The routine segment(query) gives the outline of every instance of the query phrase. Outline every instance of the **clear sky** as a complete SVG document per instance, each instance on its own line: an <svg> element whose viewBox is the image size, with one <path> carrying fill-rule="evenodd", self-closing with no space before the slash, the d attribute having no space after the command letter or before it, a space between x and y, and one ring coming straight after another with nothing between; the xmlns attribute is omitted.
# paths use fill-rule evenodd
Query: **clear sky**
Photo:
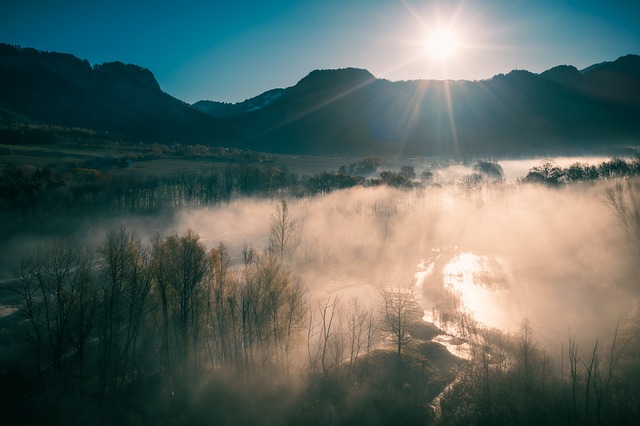
<svg viewBox="0 0 640 426"><path fill-rule="evenodd" d="M366 68L377 77L393 80L424 79L485 79L516 68L539 72L559 64L571 64L581 68L631 53L640 54L640 0L438 0L212 0L208 1L66 0L1 0L0 5L0 41L43 50L71 53L94 64L117 60L150 68L165 92L190 103L203 99L238 102L273 88L291 86L314 69L353 67ZM429 35L436 27L447 28L455 37L455 50L445 57L436 58L426 48Z"/></svg>

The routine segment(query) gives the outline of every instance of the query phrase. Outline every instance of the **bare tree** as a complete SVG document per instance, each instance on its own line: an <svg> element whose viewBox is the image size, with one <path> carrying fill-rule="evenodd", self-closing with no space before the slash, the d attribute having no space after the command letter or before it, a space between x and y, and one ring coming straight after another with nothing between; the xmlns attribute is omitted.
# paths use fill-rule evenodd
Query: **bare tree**
<svg viewBox="0 0 640 426"><path fill-rule="evenodd" d="M294 331L298 329L304 318L304 288L300 280L294 277L290 270L270 251L259 259L257 267L257 279L262 289L262 298L261 303L264 316L263 320L266 324L270 324L270 329L265 336L271 342L271 346L278 360L283 353L286 358L289 347L289 343Z"/></svg>
<svg viewBox="0 0 640 426"><path fill-rule="evenodd" d="M170 324L169 304L170 292L170 282L172 275L170 262L164 260L171 257L171 252L173 251L176 239L166 239L156 236L152 244L152 249L151 264L155 295L160 305L160 312L155 312L161 340L160 349L161 364L167 369L172 363L169 344L171 331ZM160 318L157 317L159 313Z"/></svg>
<svg viewBox="0 0 640 426"><path fill-rule="evenodd" d="M66 240L38 247L21 261L18 274L23 302L20 308L27 318L33 332L33 342L35 347L37 368L41 376L45 362L50 365L55 373L61 373L64 359L73 359L68 355L73 355L81 367L84 361L84 349L91 331L94 308L93 299L93 283L91 270L93 261L92 253L73 240Z"/></svg>
<svg viewBox="0 0 640 426"><path fill-rule="evenodd" d="M394 210L393 206L389 203L384 204L380 204L376 203L374 207L375 215L379 222L383 235L382 247L386 242L392 227L394 223Z"/></svg>
<svg viewBox="0 0 640 426"><path fill-rule="evenodd" d="M353 371L359 356L363 350L368 353L372 343L370 341L373 323L373 314L370 310L366 310L359 301L357 297L353 297L348 303L342 321L346 322L345 327L346 337L349 353L349 374Z"/></svg>
<svg viewBox="0 0 640 426"><path fill-rule="evenodd" d="M533 339L532 329L528 320L526 319L522 322L519 346L520 356L520 362L523 375L523 383L526 396L531 388L536 359L535 361L536 353L536 344Z"/></svg>
<svg viewBox="0 0 640 426"><path fill-rule="evenodd" d="M297 223L291 216L287 202L283 198L278 205L271 219L271 225L270 248L278 255L280 260L283 261L286 254L293 244L295 238Z"/></svg>
<svg viewBox="0 0 640 426"><path fill-rule="evenodd" d="M334 296L333 300L329 299L324 303L318 306L320 317L320 325L321 339L320 343L321 351L321 365L323 373L326 376L329 370L333 365L329 364L328 356L330 352L331 346L339 346L333 343L336 339L336 334L333 328L333 324L336 314L338 306L341 300L338 296Z"/></svg>
<svg viewBox="0 0 640 426"><path fill-rule="evenodd" d="M242 357L242 363L246 367L252 366L258 359L261 367L270 362L276 368L287 367L292 340L302 327L305 317L305 290L302 283L279 259L277 254L269 250L259 257L253 250L245 246L243 253L244 262L237 274L237 289L233 294L233 307L229 307L230 320L239 345L238 356Z"/></svg>
<svg viewBox="0 0 640 426"><path fill-rule="evenodd" d="M220 243L216 249L212 249L209 253L210 264L209 283L207 305L207 314L215 332L213 336L218 357L223 361L230 361L234 354L232 353L235 348L234 330L236 305L235 288L232 282L231 263L231 258L224 244Z"/></svg>
<svg viewBox="0 0 640 426"><path fill-rule="evenodd" d="M305 317L305 311L306 303L305 296L306 290L302 282L299 277L294 277L291 285L287 287L285 294L285 325L286 329L285 340L285 349L287 372L290 364L290 356L291 344L295 334L303 328Z"/></svg>
<svg viewBox="0 0 640 426"><path fill-rule="evenodd" d="M339 327L338 320L338 309L341 299L337 295L332 298L328 298L325 302L318 303L317 307L319 315L316 322L313 312L309 312L309 320L307 334L307 341L310 366L312 371L316 371L319 366L325 378L329 371L342 360L340 352L342 347L340 331L335 329ZM341 358L336 362L336 357Z"/></svg>
<svg viewBox="0 0 640 426"><path fill-rule="evenodd" d="M140 242L134 234L121 228L108 233L106 240L99 249L99 276L101 305L98 337L100 345L100 373L101 391L105 390L110 381L116 381L127 375L132 363L136 362L138 339L144 315L147 310L148 297L151 287L150 262L146 252L142 247Z"/></svg>
<svg viewBox="0 0 640 426"><path fill-rule="evenodd" d="M382 288L381 293L383 304L384 323L386 328L393 336L396 343L398 357L402 355L402 348L411 340L410 329L410 322L417 311L417 309L412 287L398 287L389 288Z"/></svg>
<svg viewBox="0 0 640 426"><path fill-rule="evenodd" d="M198 353L201 334L201 318L205 311L205 284L208 271L208 261L205 246L193 231L189 230L182 236L174 234L154 242L153 257L153 275L162 309L162 323L160 327L162 338L162 347L165 358L165 366L169 367L171 363L175 362L184 367L195 364Z"/></svg>
<svg viewBox="0 0 640 426"><path fill-rule="evenodd" d="M253 364L255 356L255 349L257 337L253 318L258 309L256 300L260 297L260 289L256 280L256 255L254 249L245 244L242 251L243 257L243 263L241 272L239 274L239 310L241 327L243 364L246 369Z"/></svg>
<svg viewBox="0 0 640 426"><path fill-rule="evenodd" d="M634 252L636 259L640 254L640 181L637 180L628 179L617 182L605 190L605 202L614 215L622 229L630 247Z"/></svg>

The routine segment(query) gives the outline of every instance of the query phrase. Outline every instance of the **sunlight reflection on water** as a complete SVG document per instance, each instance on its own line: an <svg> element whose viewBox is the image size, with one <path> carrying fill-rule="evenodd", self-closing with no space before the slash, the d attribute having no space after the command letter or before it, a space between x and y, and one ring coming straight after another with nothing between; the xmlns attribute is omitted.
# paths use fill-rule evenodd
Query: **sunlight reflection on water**
<svg viewBox="0 0 640 426"><path fill-rule="evenodd" d="M456 328L451 324L440 323L433 311L438 309L425 296L425 286L438 285L429 283L429 277L438 272L442 272L442 283L445 289L458 296L460 301L459 311L469 315L483 327L500 329L505 332L515 332L522 322L524 315L519 309L519 303L511 287L512 276L508 275L506 262L502 259L465 252L454 254L449 261L441 267L441 271L435 271L439 254L427 262L421 262L418 266L419 270L415 273L416 283L416 298L424 310L423 320L435 324L446 332L432 340L442 344L453 354L461 358L470 359L470 345L458 338Z"/></svg>
<svg viewBox="0 0 640 426"><path fill-rule="evenodd" d="M511 290L508 276L505 272L504 262L495 258L465 252L457 254L443 269L444 281L446 288L460 296L463 310L471 314L474 319L488 327L492 327L507 331L515 331L522 321L521 313L517 311L518 304Z"/></svg>

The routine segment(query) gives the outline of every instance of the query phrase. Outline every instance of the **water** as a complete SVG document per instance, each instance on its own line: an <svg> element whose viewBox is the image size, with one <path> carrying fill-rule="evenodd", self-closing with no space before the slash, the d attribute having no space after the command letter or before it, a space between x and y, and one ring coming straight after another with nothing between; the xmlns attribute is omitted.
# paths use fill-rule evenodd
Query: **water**
<svg viewBox="0 0 640 426"><path fill-rule="evenodd" d="M445 288L460 297L462 311L469 314L475 320L485 327L496 328L506 331L516 331L523 319L522 314L513 308L518 306L515 295L511 291L510 281L511 277L507 276L505 262L498 258L463 252L458 254L443 268L444 282Z"/></svg>
<svg viewBox="0 0 640 426"><path fill-rule="evenodd" d="M471 359L471 346L466 337L467 330L461 330L460 324L455 321L443 321L441 308L426 295L433 293L431 286L441 286L457 304L454 308L461 314L460 318L471 318L467 323L474 323L483 328L493 328L508 332L514 332L519 328L524 318L522 313L517 309L519 304L510 284L513 279L510 275L505 261L499 258L467 252L442 253L436 249L431 258L420 263L415 274L415 289L416 299L424 311L423 320L434 324L444 331L444 334L435 337L433 341L442 344L452 354L463 359Z"/></svg>

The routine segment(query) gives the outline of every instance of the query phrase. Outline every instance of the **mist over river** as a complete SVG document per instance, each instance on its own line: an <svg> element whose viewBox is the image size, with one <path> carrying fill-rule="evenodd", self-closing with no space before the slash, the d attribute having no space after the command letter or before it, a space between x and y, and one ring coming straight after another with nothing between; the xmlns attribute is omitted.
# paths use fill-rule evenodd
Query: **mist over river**
<svg viewBox="0 0 640 426"><path fill-rule="evenodd" d="M65 424L81 410L87 418L108 417L116 424L162 424L161 417L188 424L207 424L219 420L231 424L305 424L339 412L343 423L396 423L398 411L414 420L402 424L450 424L449 419L462 418L457 424L474 424L494 407L512 415L486 424L520 424L542 412L552 420L532 424L601 424L604 408L620 420L636 414L638 366L639 286L640 222L634 220L640 188L636 175L615 175L620 170L640 170L640 163L617 161L601 167L577 166L572 171L597 172L597 179L572 179L553 163L537 161L536 179L520 179L529 165L515 163L475 165L422 163L384 171L344 190L297 193L303 182L252 197L232 192L214 202L182 196L204 175L181 175L146 193L148 205L157 205L148 194L166 194L165 207L130 215L122 210L42 216L10 231L0 243L3 276L0 280L0 372L13 388L34 390L29 404L50 404L22 414L40 425L49 415L61 394L70 408L62 411L56 423ZM116 407L130 405L101 414L101 405ZM199 189L215 190L214 179Z"/></svg>
<svg viewBox="0 0 640 426"><path fill-rule="evenodd" d="M387 187L366 188L358 187L317 196L288 200L291 213L296 222L295 240L290 255L290 263L308 290L311 303L339 293L360 298L371 306L379 303L379 289L386 285L412 285L418 263L431 272L424 273L424 292L435 286L443 286L459 298L458 308L485 326L515 333L526 318L538 338L550 346L572 334L588 339L610 333L619 319L627 314L637 289L632 279L636 266L624 244L624 236L604 198L604 190L613 184L605 181L570 185L556 188L514 182L532 165L540 164L541 159L500 161L507 180L470 190L456 182L410 191L392 189ZM58 218L59 227L49 227L46 234L18 233L1 244L6 258L15 264L21 253L59 231L92 245L99 243L110 229L125 226L147 242L159 235L192 229L210 249L222 242L226 245L235 264L241 263L243 246L250 245L259 252L269 245L270 221L278 200L239 198L226 203L153 216L121 215L73 219L73 227ZM471 172L471 168L455 165L439 170L441 183ZM596 157L554 159L558 165L601 161ZM425 311L438 310L431 299L424 296ZM5 278L13 277L11 268L4 268Z"/></svg>
<svg viewBox="0 0 640 426"><path fill-rule="evenodd" d="M526 318L540 340L551 347L571 334L590 339L611 333L620 317L628 314L635 289L630 276L633 266L622 243L622 235L603 199L604 183L579 185L562 188L550 188L534 185L502 183L471 194L454 185L415 192L398 191L387 188L355 188L318 197L291 201L290 208L299 225L293 262L310 292L311 301L346 291L374 304L382 286L412 284L418 263L431 272L424 274L424 291L435 285L443 286L459 297L459 308L487 327L516 333ZM174 224L178 232L188 228L195 229L210 246L222 241L230 246L238 261L240 245L249 240L259 249L268 243L268 218L273 208L271 202L242 200L225 207L182 212ZM425 295L425 310L436 309Z"/></svg>

